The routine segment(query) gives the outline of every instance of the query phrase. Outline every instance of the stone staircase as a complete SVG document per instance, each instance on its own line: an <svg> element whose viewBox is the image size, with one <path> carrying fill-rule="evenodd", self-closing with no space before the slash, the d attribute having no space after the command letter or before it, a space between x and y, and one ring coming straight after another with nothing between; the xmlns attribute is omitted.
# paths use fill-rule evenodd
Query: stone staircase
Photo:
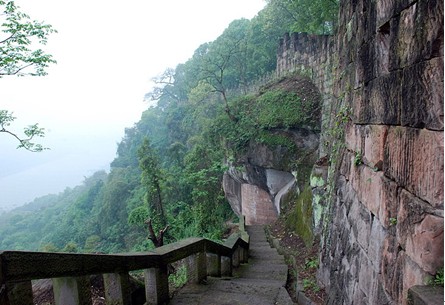
<svg viewBox="0 0 445 305"><path fill-rule="evenodd" d="M289 305L293 303L284 286L286 282L288 269L283 257L279 255L275 249L271 248L266 238L264 230L264 226L247 226L246 229L250 237L249 259L247 264L241 264L239 268L234 269L232 278L219 278L207 277L207 282L200 284L188 284L175 295L169 304L178 305L251 305Z"/></svg>

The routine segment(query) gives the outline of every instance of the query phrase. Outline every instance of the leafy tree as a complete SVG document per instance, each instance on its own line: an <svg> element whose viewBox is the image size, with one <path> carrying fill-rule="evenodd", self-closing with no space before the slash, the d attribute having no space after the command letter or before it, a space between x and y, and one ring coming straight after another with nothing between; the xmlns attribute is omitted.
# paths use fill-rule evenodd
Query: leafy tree
<svg viewBox="0 0 445 305"><path fill-rule="evenodd" d="M73 253L77 253L78 251L78 247L76 243L72 241L70 241L70 243L69 241L61 251L62 252Z"/></svg>
<svg viewBox="0 0 445 305"><path fill-rule="evenodd" d="M139 164L142 171L142 183L146 188L146 201L149 208L150 217L154 218L156 224L162 226L166 225L166 221L164 209L164 205L162 195L161 185L163 178L159 165L157 156L151 147L148 138L144 138L142 145L138 151Z"/></svg>
<svg viewBox="0 0 445 305"><path fill-rule="evenodd" d="M84 249L83 250L88 253L96 252L99 247L101 241L101 237L97 235L90 235L85 241Z"/></svg>
<svg viewBox="0 0 445 305"><path fill-rule="evenodd" d="M37 123L24 128L24 135L27 137L22 137L17 134L9 129L9 127L16 118L12 113L7 110L0 110L0 133L9 134L19 142L18 148L24 148L27 150L34 152L39 152L48 149L44 147L40 144L32 142L33 138L44 137L45 135L44 128L39 127Z"/></svg>
<svg viewBox="0 0 445 305"><path fill-rule="evenodd" d="M46 243L48 244L44 244L41 248L40 251L47 252L59 252L59 249L52 243Z"/></svg>
<svg viewBox="0 0 445 305"><path fill-rule="evenodd" d="M28 15L20 11L18 6L16 6L14 1L8 1L0 0L0 19L1 23L0 40L0 77L8 75L14 75L21 76L28 75L37 76L46 75L45 69L52 63L57 63L52 57L53 56L45 53L41 48L34 49L30 47L35 44L46 45L49 34L56 32L51 25L36 21L32 21ZM7 129L16 118L8 110L0 110L0 132L5 133L10 135L19 141L19 148L24 148L30 151L37 152L46 149L41 146L30 141L34 138L41 137L45 135L43 128L38 127L38 124L31 125L25 128L24 133L27 138L23 138L15 133Z"/></svg>
<svg viewBox="0 0 445 305"><path fill-rule="evenodd" d="M157 101L161 98L166 95L170 98L177 100L181 99L174 91L175 87L174 84L175 74L175 70L171 68L167 68L162 74L152 79L155 84L153 90L145 95L145 99L152 101Z"/></svg>
<svg viewBox="0 0 445 305"><path fill-rule="evenodd" d="M293 20L293 23L289 30L293 32L307 32L313 34L332 34L335 28L336 24L339 5L339 0L267 0L268 5L278 18L284 16Z"/></svg>
<svg viewBox="0 0 445 305"><path fill-rule="evenodd" d="M246 31L248 20L242 19L232 22L229 26L219 38L213 42L206 45L207 49L202 46L199 55L201 56L200 61L200 79L210 85L214 91L220 94L224 102L225 107L225 111L232 121L236 121L237 119L230 108L228 100L227 91L230 87L234 87L235 84L246 83L245 59Z"/></svg>
<svg viewBox="0 0 445 305"><path fill-rule="evenodd" d="M8 1L0 0L0 8L2 11L1 15L2 22L1 26L3 34L0 35L0 60L0 76L11 75L16 75L20 76L27 75L34 75L39 76L47 74L45 70L51 63L56 62L51 55L47 54L40 48L35 49L31 49L31 44L37 44L46 45L49 34L56 32L51 25L36 21L32 21L28 15L20 11L18 6L16 6L14 1Z"/></svg>

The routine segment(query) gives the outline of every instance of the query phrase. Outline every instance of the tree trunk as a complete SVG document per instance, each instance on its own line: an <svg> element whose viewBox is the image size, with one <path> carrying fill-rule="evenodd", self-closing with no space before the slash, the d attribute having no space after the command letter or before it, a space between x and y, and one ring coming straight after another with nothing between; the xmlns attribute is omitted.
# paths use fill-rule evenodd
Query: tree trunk
<svg viewBox="0 0 445 305"><path fill-rule="evenodd" d="M158 235L156 235L153 228L151 218L144 222L148 225L149 235L148 239L150 239L153 243L156 249L157 248L163 246L164 243L163 238L166 231L168 230L169 226L167 225L164 229L160 230L159 231Z"/></svg>

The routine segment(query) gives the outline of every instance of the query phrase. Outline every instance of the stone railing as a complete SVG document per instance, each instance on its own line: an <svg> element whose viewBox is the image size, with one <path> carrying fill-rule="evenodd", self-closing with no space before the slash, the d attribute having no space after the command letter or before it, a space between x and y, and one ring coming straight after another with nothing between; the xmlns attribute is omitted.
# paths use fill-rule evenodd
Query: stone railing
<svg viewBox="0 0 445 305"><path fill-rule="evenodd" d="M168 270L167 265L184 259L187 270L187 277L189 282L202 282L207 275L216 276L232 276L232 267L236 267L242 262L246 262L248 257L249 237L244 229L244 219L240 223L241 233L233 234L222 244L201 238L189 238L158 248L153 251L140 253L107 255L103 254L82 254L6 251L0 252L0 305L29 305L33 304L32 280L52 278L55 304L65 305L92 304L90 284L89 280L91 275L103 274L106 304L131 304L130 278L129 271L144 270L146 300L148 304L164 304L169 300Z"/></svg>

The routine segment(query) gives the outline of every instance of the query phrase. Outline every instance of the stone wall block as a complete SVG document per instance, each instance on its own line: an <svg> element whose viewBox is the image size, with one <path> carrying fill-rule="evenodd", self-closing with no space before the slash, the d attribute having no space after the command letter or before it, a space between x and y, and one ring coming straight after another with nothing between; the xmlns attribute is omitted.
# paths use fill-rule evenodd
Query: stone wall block
<svg viewBox="0 0 445 305"><path fill-rule="evenodd" d="M377 74L379 76L387 74L391 71L390 59L391 27L391 22L389 21L378 26L376 37L376 44L375 44L377 60L376 64Z"/></svg>
<svg viewBox="0 0 445 305"><path fill-rule="evenodd" d="M384 288L380 277L378 276L376 280L373 283L373 287L371 295L369 297L369 304L390 304L392 303L392 299L388 294Z"/></svg>
<svg viewBox="0 0 445 305"><path fill-rule="evenodd" d="M411 287L415 285L424 284L429 277L429 275L407 256L405 260L405 263L403 267L403 282L402 291L398 301L398 304L404 305L408 304L408 292Z"/></svg>
<svg viewBox="0 0 445 305"><path fill-rule="evenodd" d="M396 68L403 68L428 59L439 56L443 56L443 2L439 1L418 1L401 11L400 17L396 25L394 41L392 48L394 50L393 55Z"/></svg>
<svg viewBox="0 0 445 305"><path fill-rule="evenodd" d="M352 107L354 116L353 119L355 123L363 125L372 124L384 124L397 125L400 121L400 106L401 92L398 85L402 76L399 70L372 80L365 84L358 82L356 74L356 79L354 87Z"/></svg>
<svg viewBox="0 0 445 305"><path fill-rule="evenodd" d="M338 186L339 187L338 194L341 205L339 205L339 209L344 207L346 216L349 214L349 211L352 206L360 204L356 190L353 188L352 183L349 182L343 177L340 176L337 180ZM345 218L344 219L340 218L343 222L343 220L347 221L347 217L343 217Z"/></svg>
<svg viewBox="0 0 445 305"><path fill-rule="evenodd" d="M352 234L356 236L358 244L367 252L370 237L371 225L371 217L369 211L364 208L360 203L352 205L348 215L348 221L351 225L352 229ZM346 239L349 237L345 236L343 237Z"/></svg>
<svg viewBox="0 0 445 305"><path fill-rule="evenodd" d="M443 130L444 107L443 66L443 58L436 58L425 62L413 65L403 70L403 81L401 86L402 90L401 117L401 124L405 126L421 128L425 127L429 129L439 130Z"/></svg>
<svg viewBox="0 0 445 305"><path fill-rule="evenodd" d="M373 169L365 165L356 165L354 164L351 173L350 179L352 186L357 193L359 199L362 203L374 216L379 217L381 204L383 195L383 172L377 172Z"/></svg>
<svg viewBox="0 0 445 305"><path fill-rule="evenodd" d="M373 283L375 282L376 278L376 272L373 268L369 259L365 253L361 253L360 258L361 258L360 263L360 271L357 278L359 283L359 288L364 292L367 297L371 294Z"/></svg>
<svg viewBox="0 0 445 305"><path fill-rule="evenodd" d="M370 232L371 236L369 243L368 251L369 263L374 271L378 273L380 272L381 263L382 255L382 248L386 237L386 233L384 228L381 224L377 218L374 218L372 222L372 227Z"/></svg>
<svg viewBox="0 0 445 305"><path fill-rule="evenodd" d="M374 169L378 170L382 170L383 166L384 155L384 151L388 130L388 126L382 125L367 125L364 129L365 134L364 137L364 150L362 151L363 155L364 162Z"/></svg>
<svg viewBox="0 0 445 305"><path fill-rule="evenodd" d="M400 110L400 105L401 93L398 84L401 80L401 73L398 71L370 80L363 88L363 92L356 92L363 95L357 99L355 99L353 104L356 122L360 124L384 124L395 125L399 124L400 120L399 114Z"/></svg>
<svg viewBox="0 0 445 305"><path fill-rule="evenodd" d="M278 212L276 210L273 202L269 194L264 190L254 185L246 184L242 184L241 188L242 198L242 213L245 217L247 225L258 224L265 224L270 223L276 220L278 216Z"/></svg>
<svg viewBox="0 0 445 305"><path fill-rule="evenodd" d="M422 19L423 29L423 38L425 41L424 47L422 49L422 57L426 59L436 57L443 57L444 42L443 39L444 31L443 33L444 18L443 1L435 1L432 0L428 1L420 1L420 12Z"/></svg>
<svg viewBox="0 0 445 305"><path fill-rule="evenodd" d="M382 284L379 272L374 269L370 261L363 261L363 264L367 264L367 267L363 269L364 272L360 274L359 279L359 285L360 289L364 292L367 298L364 304L391 304L391 299L385 291Z"/></svg>
<svg viewBox="0 0 445 305"><path fill-rule="evenodd" d="M431 215L427 215L420 224L416 224L414 228L414 234L407 237L406 250L407 255L423 269L433 275L439 267L443 267L444 262L443 258L444 246L443 242L444 238L444 220L443 218Z"/></svg>
<svg viewBox="0 0 445 305"><path fill-rule="evenodd" d="M349 150L356 152L361 152L362 150L362 138L361 125L358 125L350 123L346 125L345 132L345 140L346 148Z"/></svg>
<svg viewBox="0 0 445 305"><path fill-rule="evenodd" d="M368 299L365 294L359 287L359 283L357 283L352 297L352 301L345 304L368 304ZM336 302L338 303L332 303L335 304L340 304L340 302Z"/></svg>
<svg viewBox="0 0 445 305"><path fill-rule="evenodd" d="M378 27L379 27L390 20L394 13L396 4L397 1L393 0L381 0L376 2L376 10L377 20L376 22Z"/></svg>
<svg viewBox="0 0 445 305"><path fill-rule="evenodd" d="M353 95L352 114L352 121L356 124L364 125L367 121L366 116L366 112L365 108L367 102L365 96L365 88L363 87L359 87L353 91Z"/></svg>
<svg viewBox="0 0 445 305"><path fill-rule="evenodd" d="M405 262L405 252L400 250L395 241L395 237L389 234L385 240L383 247L382 258L381 277L383 284L384 289L386 290L393 300L397 300L398 300L402 293L403 287L404 270ZM394 303L398 304L397 301Z"/></svg>
<svg viewBox="0 0 445 305"><path fill-rule="evenodd" d="M443 207L443 199L444 179L443 172L444 168L443 157L443 132L440 132L400 127L390 127L385 147L384 173L387 176L406 189L423 200L428 202L435 207Z"/></svg>
<svg viewBox="0 0 445 305"><path fill-rule="evenodd" d="M380 206L378 219L385 229L388 229L391 225L390 219L396 217L398 212L399 207L398 190L398 185L393 181L384 176L381 178L382 188L382 193L381 202Z"/></svg>
<svg viewBox="0 0 445 305"><path fill-rule="evenodd" d="M415 225L422 222L425 216L431 209L428 204L424 202L409 192L403 189L400 189L398 197L398 204L399 206L397 214L393 214L392 219L393 219L393 226L395 225L397 230L396 231L397 244L405 250L407 241L414 233L414 229ZM396 224L394 224L395 220Z"/></svg>
<svg viewBox="0 0 445 305"><path fill-rule="evenodd" d="M376 74L375 67L375 62L376 54L374 46L375 43L374 40L366 41L363 45L359 47L357 55L356 68L356 83L363 84L368 82L375 78Z"/></svg>
<svg viewBox="0 0 445 305"><path fill-rule="evenodd" d="M394 38L393 36L394 45L392 46L394 62L394 68L402 68L410 65L419 60L420 56L418 42L415 38L416 30L416 20L418 12L418 3L415 3L401 12L398 22L393 24L394 30Z"/></svg>
<svg viewBox="0 0 445 305"><path fill-rule="evenodd" d="M345 152L342 157L342 159L339 170L340 174L341 175L348 181L350 180L351 172L351 171L353 168L354 153L350 151L345 151ZM340 186L339 189L341 190Z"/></svg>

